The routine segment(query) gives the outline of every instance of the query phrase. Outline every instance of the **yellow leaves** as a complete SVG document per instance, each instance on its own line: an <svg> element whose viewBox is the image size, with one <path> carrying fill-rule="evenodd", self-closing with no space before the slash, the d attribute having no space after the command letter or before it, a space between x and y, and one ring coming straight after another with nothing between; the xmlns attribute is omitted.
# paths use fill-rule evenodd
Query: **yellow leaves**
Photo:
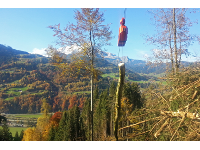
<svg viewBox="0 0 200 150"><path fill-rule="evenodd" d="M45 116L47 117L44 116L42 117L40 117L38 118L36 128L29 128L24 131L24 135L22 141L46 141L48 137L48 135L50 128L51 124L49 122L49 117Z"/></svg>
<svg viewBox="0 0 200 150"><path fill-rule="evenodd" d="M22 141L34 141L33 137L34 131L34 129L30 128L29 128L25 130L24 133Z"/></svg>
<svg viewBox="0 0 200 150"><path fill-rule="evenodd" d="M128 98L124 97L121 99L121 112L120 110L121 114L121 118L120 116L121 119L119 120L127 120L127 117L131 114L132 108L132 104L130 104L130 102Z"/></svg>
<svg viewBox="0 0 200 150"><path fill-rule="evenodd" d="M132 109L133 104L130 104L130 102L128 98L124 97L123 97L121 101L121 108L122 110L131 111Z"/></svg>

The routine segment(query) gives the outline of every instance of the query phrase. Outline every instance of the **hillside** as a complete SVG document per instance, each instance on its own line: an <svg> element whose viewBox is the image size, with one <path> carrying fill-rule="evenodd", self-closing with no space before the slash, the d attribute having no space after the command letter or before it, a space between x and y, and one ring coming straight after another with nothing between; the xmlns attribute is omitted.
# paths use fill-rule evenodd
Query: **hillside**
<svg viewBox="0 0 200 150"><path fill-rule="evenodd" d="M68 77L62 78L59 77L59 70L55 70L57 69L49 63L50 58L45 57L37 54L30 54L26 52L14 49L8 46L0 45L0 50L1 54L0 56L2 61L0 67L0 113L40 113L43 98L51 105L53 112L60 110L68 109L71 99L78 99L82 98L82 100L90 95L90 79L81 76L77 79L72 79ZM98 80L96 83L101 93L102 90L107 88L112 81L118 79L118 67L114 64L107 61L106 59L98 58L96 61L96 66L102 73ZM126 80L131 82L136 81L147 81L152 78L152 76L140 75L126 68ZM79 105L81 105L82 101L78 101Z"/></svg>

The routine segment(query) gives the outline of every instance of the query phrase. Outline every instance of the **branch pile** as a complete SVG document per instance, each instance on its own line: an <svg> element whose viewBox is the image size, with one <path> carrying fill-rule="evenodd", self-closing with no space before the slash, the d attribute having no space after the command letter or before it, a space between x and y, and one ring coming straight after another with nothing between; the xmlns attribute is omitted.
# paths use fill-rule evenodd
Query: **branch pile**
<svg viewBox="0 0 200 150"><path fill-rule="evenodd" d="M133 137L148 133L148 139L151 140L171 140L169 141L176 140L200 140L200 129L199 131L200 123L200 116L198 113L198 109L200 109L199 96L198 97L199 91L198 87L200 87L200 78L186 85L180 86L175 85L169 86L162 91L157 91L156 89L149 91L152 99L147 104L148 109L144 109L143 114L137 116L133 115L128 119L130 120L134 118L139 118L140 121L125 127L120 128L119 131L127 130L129 128L134 128L134 126L140 125L141 129L141 133L136 132L131 133L123 138L133 138ZM180 80L180 78L171 78L171 80ZM158 138L163 134L164 139ZM169 92L164 92L168 90ZM146 126L146 128L143 127ZM150 100L150 95L149 98Z"/></svg>

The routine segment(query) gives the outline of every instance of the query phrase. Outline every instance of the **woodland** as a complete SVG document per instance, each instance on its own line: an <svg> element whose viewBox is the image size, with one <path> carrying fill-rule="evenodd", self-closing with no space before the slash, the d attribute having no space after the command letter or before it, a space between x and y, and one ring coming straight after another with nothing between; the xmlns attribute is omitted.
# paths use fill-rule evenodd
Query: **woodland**
<svg viewBox="0 0 200 150"><path fill-rule="evenodd" d="M50 46L46 49L48 57L38 55L16 50L9 46L0 45L0 114L0 140L5 141L114 141L200 141L200 114L198 113L200 109L200 70L199 72L200 65L197 61L185 67L180 59L183 54L189 54L187 47L193 40L200 41L199 35L189 35L189 28L193 23L186 17L185 13L191 10L178 8L164 9L159 9L150 12L157 23L156 27L160 29L156 36L147 36L146 41L157 46L161 46L160 53L154 53L153 57L148 59L148 65L164 65L165 69L163 73L146 74L126 68L122 69L116 65L96 55L101 53L102 46L110 45L109 41L112 37L112 32L109 26L102 25L104 22L103 13L98 9L93 9L85 8L80 11L75 11L75 17L78 25L68 24L64 30L60 30L60 24L54 25L50 25L48 28L53 31L58 39L58 44L63 47L69 46L72 50L75 44L79 51L74 55L67 57L62 51ZM14 120L20 119L18 118L10 119L8 114L38 114L42 114L36 118L35 124L28 124L26 129L13 135L10 130L9 124ZM164 60L169 60L169 63L165 63ZM23 122L24 127L27 123ZM168 53L162 52L168 50ZM191 13L195 13L194 9Z"/></svg>

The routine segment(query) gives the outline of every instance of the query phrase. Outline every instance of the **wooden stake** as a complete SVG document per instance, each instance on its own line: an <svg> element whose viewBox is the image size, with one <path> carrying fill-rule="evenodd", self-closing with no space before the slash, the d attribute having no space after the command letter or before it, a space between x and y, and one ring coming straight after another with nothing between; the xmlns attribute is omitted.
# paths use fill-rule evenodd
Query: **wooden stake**
<svg viewBox="0 0 200 150"><path fill-rule="evenodd" d="M124 83L125 73L125 65L124 63L120 63L118 64L119 70L119 77L117 89L116 94L116 98L115 109L116 113L114 125L114 134L117 142L118 140L118 126L120 115L121 104L122 92Z"/></svg>

